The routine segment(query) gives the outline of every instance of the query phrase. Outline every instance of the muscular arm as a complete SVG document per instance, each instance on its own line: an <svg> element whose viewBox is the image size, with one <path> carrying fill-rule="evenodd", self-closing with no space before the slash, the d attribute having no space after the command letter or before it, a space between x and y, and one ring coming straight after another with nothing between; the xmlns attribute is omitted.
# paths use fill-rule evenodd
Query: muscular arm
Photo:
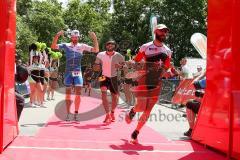
<svg viewBox="0 0 240 160"><path fill-rule="evenodd" d="M92 47L91 52L97 53L98 51L99 53L99 46L97 38L95 33L94 32L90 32L89 35L93 42L93 49Z"/></svg>
<svg viewBox="0 0 240 160"><path fill-rule="evenodd" d="M58 32L55 36L52 43L51 48L54 49L59 49L58 45L57 44L59 37L64 34L64 33L63 29L62 31Z"/></svg>

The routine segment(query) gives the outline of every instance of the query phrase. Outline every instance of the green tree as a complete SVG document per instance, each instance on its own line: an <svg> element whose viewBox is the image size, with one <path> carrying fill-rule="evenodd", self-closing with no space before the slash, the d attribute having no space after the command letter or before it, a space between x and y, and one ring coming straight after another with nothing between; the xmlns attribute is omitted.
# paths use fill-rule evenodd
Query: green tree
<svg viewBox="0 0 240 160"><path fill-rule="evenodd" d="M109 20L109 13L107 12L110 5L110 1L105 0L99 1L100 2L96 1L83 2L79 0L73 0L71 1L70 1L66 10L65 11L64 16L65 24L69 26L70 29L78 29L81 33L83 36L82 41L87 43L90 44L92 43L90 39L89 40L88 32L90 31L94 31L97 35L101 42L101 37L103 37L103 33L105 28L108 24ZM99 5L95 6L93 5L97 3L99 3Z"/></svg>
<svg viewBox="0 0 240 160"><path fill-rule="evenodd" d="M28 59L28 54L29 56L28 50L28 46L32 43L36 42L37 41L37 37L36 36L29 28L28 24L26 23L22 20L21 16L18 15L17 18L16 38L16 52L21 58L25 63Z"/></svg>
<svg viewBox="0 0 240 160"><path fill-rule="evenodd" d="M19 53L23 53L26 52L26 45L37 39L39 41L45 42L50 45L53 37L59 30L68 28L73 29L78 29L83 36L81 41L91 45L93 45L88 35L88 31L93 31L97 34L100 44L100 49L104 50L104 43L111 38L115 40L118 43L120 52L125 52L127 48L136 49L141 45L152 40L150 28L150 19L151 15L156 15L160 18L158 23L165 23L171 30L167 43L173 51L173 60L178 63L180 58L187 56L200 57L199 55L190 43L190 38L193 33L198 32L206 34L207 0L181 0L177 1L173 0L114 0L114 13L109 13L111 2L111 0L90 0L86 1L82 0L71 0L68 4L67 8L62 8L60 3L56 0L35 1L19 0L17 2L18 16L17 48ZM26 34L30 35L24 37L22 37ZM66 39L59 39L62 40L66 41Z"/></svg>
<svg viewBox="0 0 240 160"><path fill-rule="evenodd" d="M192 34L196 32L200 32L206 34L206 27L205 23L207 14L206 10L207 6L206 0L200 0L196 1L192 0L180 0L178 1L172 0L114 0L114 12L111 20L109 37L113 37L120 45L127 40L132 46L132 48L136 48L144 43L152 40L150 28L150 19L151 15L157 15L159 18L158 23L164 23L169 27L171 31L168 38L167 43L173 51L173 58L176 64L178 63L180 58L187 56L200 57L199 55L193 47L190 42L190 38Z"/></svg>
<svg viewBox="0 0 240 160"><path fill-rule="evenodd" d="M162 5L163 5L161 10L157 10L155 7L155 11L159 16L161 23L165 23L170 29L171 30L170 35L168 41L169 44L174 53L173 56L175 62L179 63L179 60L183 57L200 57L199 55L190 42L190 38L193 33L200 32L206 35L206 27L207 5L206 0L200 0L196 1L192 0L181 0L177 1L173 0L164 0Z"/></svg>
<svg viewBox="0 0 240 160"><path fill-rule="evenodd" d="M146 42L147 41L148 25L146 22L144 3L145 3L144 0L127 0L123 1L119 0L115 0L114 3L114 12L112 15L112 17L110 25L111 37L115 39L121 48L119 49L121 50L129 48L135 48L139 45ZM130 46L124 46L125 43L129 45Z"/></svg>
<svg viewBox="0 0 240 160"><path fill-rule="evenodd" d="M32 7L32 0L17 0L17 14L21 16L27 16L28 12Z"/></svg>
<svg viewBox="0 0 240 160"><path fill-rule="evenodd" d="M64 21L62 17L62 13L63 13L61 5L55 0L46 0L46 1L39 2L41 1L34 1L33 5L33 9L30 12L28 22L29 20L29 25L33 31L35 31L36 34L39 42L43 42L47 43L48 47L51 44L53 36L60 30L64 28L65 26Z"/></svg>

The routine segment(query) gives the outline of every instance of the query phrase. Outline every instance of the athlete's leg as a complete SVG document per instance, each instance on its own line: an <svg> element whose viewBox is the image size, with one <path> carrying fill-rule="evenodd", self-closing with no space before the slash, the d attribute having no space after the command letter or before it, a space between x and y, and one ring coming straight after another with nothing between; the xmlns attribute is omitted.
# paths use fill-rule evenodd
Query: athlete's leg
<svg viewBox="0 0 240 160"><path fill-rule="evenodd" d="M50 86L51 90L50 93L51 91L51 100L54 100L54 93L57 88L58 84L58 82L56 81L52 81L51 84L51 88Z"/></svg>
<svg viewBox="0 0 240 160"><path fill-rule="evenodd" d="M88 87L89 91L88 96L91 96L91 90L92 90L91 86L91 82L89 82Z"/></svg>
<svg viewBox="0 0 240 160"><path fill-rule="evenodd" d="M186 109L187 117L187 118L189 125L190 129L193 129L194 124L196 115L192 110L188 109Z"/></svg>
<svg viewBox="0 0 240 160"><path fill-rule="evenodd" d="M101 95L102 99L102 103L104 107L106 114L108 114L110 110L109 109L109 103L107 97L107 88L108 87L105 86L101 87L101 91L102 95L101 93L102 97Z"/></svg>
<svg viewBox="0 0 240 160"><path fill-rule="evenodd" d="M36 93L37 105L41 105L42 103L42 95L43 87L41 83L42 82L38 82L36 85Z"/></svg>
<svg viewBox="0 0 240 160"><path fill-rule="evenodd" d="M135 106L131 109L129 113L126 114L125 120L127 123L131 123L131 122L134 117L137 111L138 112L142 112L146 110L147 103L147 99L144 97L138 97L137 99L136 97L136 102Z"/></svg>
<svg viewBox="0 0 240 160"><path fill-rule="evenodd" d="M51 88L51 99L54 100L54 93L55 89L53 88Z"/></svg>
<svg viewBox="0 0 240 160"><path fill-rule="evenodd" d="M111 93L112 102L111 111L111 115L110 113L112 122L116 121L115 120L115 115L114 115L116 107L118 102L119 96L117 93Z"/></svg>
<svg viewBox="0 0 240 160"><path fill-rule="evenodd" d="M71 113L70 112L70 108L72 103L71 96L71 87L66 87L66 94L65 99L67 114Z"/></svg>
<svg viewBox="0 0 240 160"><path fill-rule="evenodd" d="M110 123L111 119L110 113L109 102L107 98L107 87L105 86L101 86L102 103L106 114L105 120L102 122L106 123Z"/></svg>
<svg viewBox="0 0 240 160"><path fill-rule="evenodd" d="M86 81L84 82L85 94L87 92L88 86Z"/></svg>
<svg viewBox="0 0 240 160"><path fill-rule="evenodd" d="M68 116L70 113L70 109L72 102L71 98L71 94L72 88L73 78L72 78L70 73L65 73L64 84L65 82L66 90L66 94L65 99L67 114L67 118L68 120Z"/></svg>
<svg viewBox="0 0 240 160"><path fill-rule="evenodd" d="M105 120L102 122L106 123L110 123L111 121L111 117L110 113L109 102L107 98L107 91L110 84L109 85L110 81L109 83L108 79L103 80L105 81L100 82L100 87L102 95L102 103L104 107L106 115Z"/></svg>
<svg viewBox="0 0 240 160"><path fill-rule="evenodd" d="M142 112L146 110L147 100L147 98L143 97L139 97L137 98L136 99L136 103L133 109L135 113L136 112Z"/></svg>
<svg viewBox="0 0 240 160"><path fill-rule="evenodd" d="M42 102L44 102L45 98L45 94L47 91L48 85L46 81L43 86L42 97Z"/></svg>
<svg viewBox="0 0 240 160"><path fill-rule="evenodd" d="M81 86L75 86L75 113L78 113L80 105L81 97L80 98L81 94Z"/></svg>
<svg viewBox="0 0 240 160"><path fill-rule="evenodd" d="M48 84L47 91L47 100L50 100L51 87L51 83L52 83L50 79Z"/></svg>
<svg viewBox="0 0 240 160"><path fill-rule="evenodd" d="M34 82L29 82L30 88L30 104L32 107L32 104L36 102L36 83Z"/></svg>
<svg viewBox="0 0 240 160"><path fill-rule="evenodd" d="M45 83L44 74L44 70L40 70L40 81L39 96L39 100L40 106L43 106L44 96L44 89L45 85L44 87Z"/></svg>
<svg viewBox="0 0 240 160"><path fill-rule="evenodd" d="M114 112L116 108L118 100L119 97L117 93L111 93L112 102L112 106L111 111L113 111Z"/></svg>
<svg viewBox="0 0 240 160"><path fill-rule="evenodd" d="M188 124L189 122L189 130L185 132L184 133L185 136L189 136L190 137L192 133L193 128L195 123L196 115L197 114L200 107L200 104L202 104L198 101L193 100L189 100L186 104L186 108L188 109L186 109Z"/></svg>
<svg viewBox="0 0 240 160"><path fill-rule="evenodd" d="M147 101L147 105L145 106L147 106L145 110L138 121L138 124L136 128L137 131L140 131L141 129L147 121L149 117L152 110L152 109L158 100L158 98L156 97L154 98L149 98Z"/></svg>
<svg viewBox="0 0 240 160"><path fill-rule="evenodd" d="M81 89L83 85L83 80L82 76L78 76L73 78L74 79L75 91L75 114L77 114L80 106L81 96L80 98L81 93Z"/></svg>
<svg viewBox="0 0 240 160"><path fill-rule="evenodd" d="M111 114L110 112L112 122L116 121L115 120L115 118L114 113L118 103L119 97L118 81L117 77L114 77L110 79L109 89L111 93L112 103L111 110Z"/></svg>
<svg viewBox="0 0 240 160"><path fill-rule="evenodd" d="M132 140L130 141L133 143L138 143L138 142L137 138L140 131L147 121L149 117L152 110L152 109L156 103L158 99L157 97L155 98L151 98L147 99L147 106L145 110L138 121L137 127L136 128L132 134L131 135Z"/></svg>

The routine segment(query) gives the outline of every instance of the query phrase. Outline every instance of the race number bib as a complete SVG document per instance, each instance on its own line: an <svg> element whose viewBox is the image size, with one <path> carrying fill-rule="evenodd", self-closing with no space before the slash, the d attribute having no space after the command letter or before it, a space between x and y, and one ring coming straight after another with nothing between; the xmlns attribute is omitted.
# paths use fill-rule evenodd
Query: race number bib
<svg viewBox="0 0 240 160"><path fill-rule="evenodd" d="M73 71L72 73L72 77L77 77L81 76L81 72L79 71Z"/></svg>

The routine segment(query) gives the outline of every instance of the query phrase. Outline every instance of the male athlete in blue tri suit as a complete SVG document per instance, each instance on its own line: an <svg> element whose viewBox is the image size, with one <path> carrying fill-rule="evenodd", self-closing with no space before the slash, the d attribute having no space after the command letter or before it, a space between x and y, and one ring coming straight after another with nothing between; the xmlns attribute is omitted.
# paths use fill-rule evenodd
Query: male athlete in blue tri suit
<svg viewBox="0 0 240 160"><path fill-rule="evenodd" d="M75 88L75 113L74 117L76 121L77 119L78 112L80 105L80 100L81 88L83 85L83 81L81 69L81 61L83 54L84 51L97 53L99 51L99 47L96 35L94 32L90 32L89 35L93 42L93 47L90 46L86 44L80 43L78 43L78 42L80 35L78 30L73 30L71 33L71 43L65 43L57 44L58 38L65 33L63 32L65 31L61 31L57 33L53 40L53 42L51 48L54 49L63 49L66 55L66 64L65 77L64 81L66 88L66 96L65 98L67 110L67 115L66 120L68 121L70 120L70 116L71 96L71 87L74 86Z"/></svg>

